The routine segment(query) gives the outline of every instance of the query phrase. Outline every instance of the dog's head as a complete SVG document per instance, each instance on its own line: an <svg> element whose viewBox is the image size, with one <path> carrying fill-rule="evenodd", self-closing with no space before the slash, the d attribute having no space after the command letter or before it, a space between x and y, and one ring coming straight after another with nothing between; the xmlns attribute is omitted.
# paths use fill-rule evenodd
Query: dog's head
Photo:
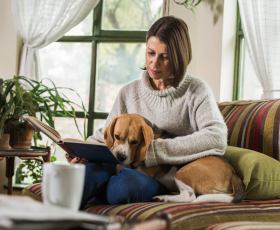
<svg viewBox="0 0 280 230"><path fill-rule="evenodd" d="M104 132L104 137L106 145L109 147L117 159L123 164L128 164L141 161L145 159L147 152L149 146L153 138L153 132L152 128L147 125L144 120L140 115L134 114L124 114L115 118L114 118Z"/></svg>

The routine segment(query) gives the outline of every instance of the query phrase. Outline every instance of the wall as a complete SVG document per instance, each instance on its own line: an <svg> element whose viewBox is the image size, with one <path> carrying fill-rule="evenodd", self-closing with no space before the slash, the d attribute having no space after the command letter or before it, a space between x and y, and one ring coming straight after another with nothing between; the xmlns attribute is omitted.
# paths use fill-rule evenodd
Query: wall
<svg viewBox="0 0 280 230"><path fill-rule="evenodd" d="M14 21L11 9L12 1L1 1L0 4L0 78L6 79L11 78L15 75L19 75L18 74L19 59L22 41L16 30ZM6 164L5 160L0 161L0 162L0 193L6 193L7 191L3 189L3 184L7 184L7 179L5 176L5 172ZM17 191L15 194L19 194Z"/></svg>
<svg viewBox="0 0 280 230"><path fill-rule="evenodd" d="M222 0L215 0L211 1L207 0L202 1L197 7L195 18L192 12L181 5L175 4L173 0L170 0L170 9L169 14L183 19L187 23L191 40L193 52L193 59L189 67L189 73L194 76L201 78L209 84L214 94L216 101L227 101L231 100L232 88L233 88L234 58L235 43L236 17L236 12L237 0L225 0L220 14L217 13L216 7L223 2ZM214 24L214 15L219 15L217 20Z"/></svg>

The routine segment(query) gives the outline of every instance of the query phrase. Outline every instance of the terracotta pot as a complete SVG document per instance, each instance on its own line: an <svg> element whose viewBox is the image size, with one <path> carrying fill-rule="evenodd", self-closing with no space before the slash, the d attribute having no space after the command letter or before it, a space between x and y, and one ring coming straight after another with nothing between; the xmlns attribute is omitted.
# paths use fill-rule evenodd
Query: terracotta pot
<svg viewBox="0 0 280 230"><path fill-rule="evenodd" d="M10 150L11 148L9 144L10 134L4 134L3 134L1 139L0 137L0 149L3 150Z"/></svg>
<svg viewBox="0 0 280 230"><path fill-rule="evenodd" d="M17 149L30 149L34 131L32 127L30 125L26 124L24 124L25 128L26 128L26 132L24 133L18 132L18 145L14 148Z"/></svg>

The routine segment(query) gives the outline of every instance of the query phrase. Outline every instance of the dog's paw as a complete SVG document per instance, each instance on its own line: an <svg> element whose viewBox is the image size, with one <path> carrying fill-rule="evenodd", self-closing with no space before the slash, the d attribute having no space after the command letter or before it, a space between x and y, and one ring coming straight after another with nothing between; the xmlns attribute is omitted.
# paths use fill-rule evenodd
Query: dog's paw
<svg viewBox="0 0 280 230"><path fill-rule="evenodd" d="M152 202L166 202L164 199L159 196L154 197L152 198Z"/></svg>

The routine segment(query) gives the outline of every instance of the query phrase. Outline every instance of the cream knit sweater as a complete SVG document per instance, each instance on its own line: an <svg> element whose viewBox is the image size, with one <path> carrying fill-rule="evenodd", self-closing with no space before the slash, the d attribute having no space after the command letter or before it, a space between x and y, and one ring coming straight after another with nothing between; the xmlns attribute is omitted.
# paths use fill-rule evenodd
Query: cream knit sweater
<svg viewBox="0 0 280 230"><path fill-rule="evenodd" d="M173 139L158 139L151 142L144 164L148 167L160 164L167 164L176 165L183 164L208 155L223 155L227 145L227 127L219 110L211 90L205 82L186 73L177 90L173 87L163 90L154 90L150 84L148 72L144 71L141 80L135 80L125 85L120 91L103 128L98 130L95 135L89 137L87 141L95 141L104 142L103 132L115 116L127 113L136 113L149 120L153 129L159 128L176 135L177 137Z"/></svg>

